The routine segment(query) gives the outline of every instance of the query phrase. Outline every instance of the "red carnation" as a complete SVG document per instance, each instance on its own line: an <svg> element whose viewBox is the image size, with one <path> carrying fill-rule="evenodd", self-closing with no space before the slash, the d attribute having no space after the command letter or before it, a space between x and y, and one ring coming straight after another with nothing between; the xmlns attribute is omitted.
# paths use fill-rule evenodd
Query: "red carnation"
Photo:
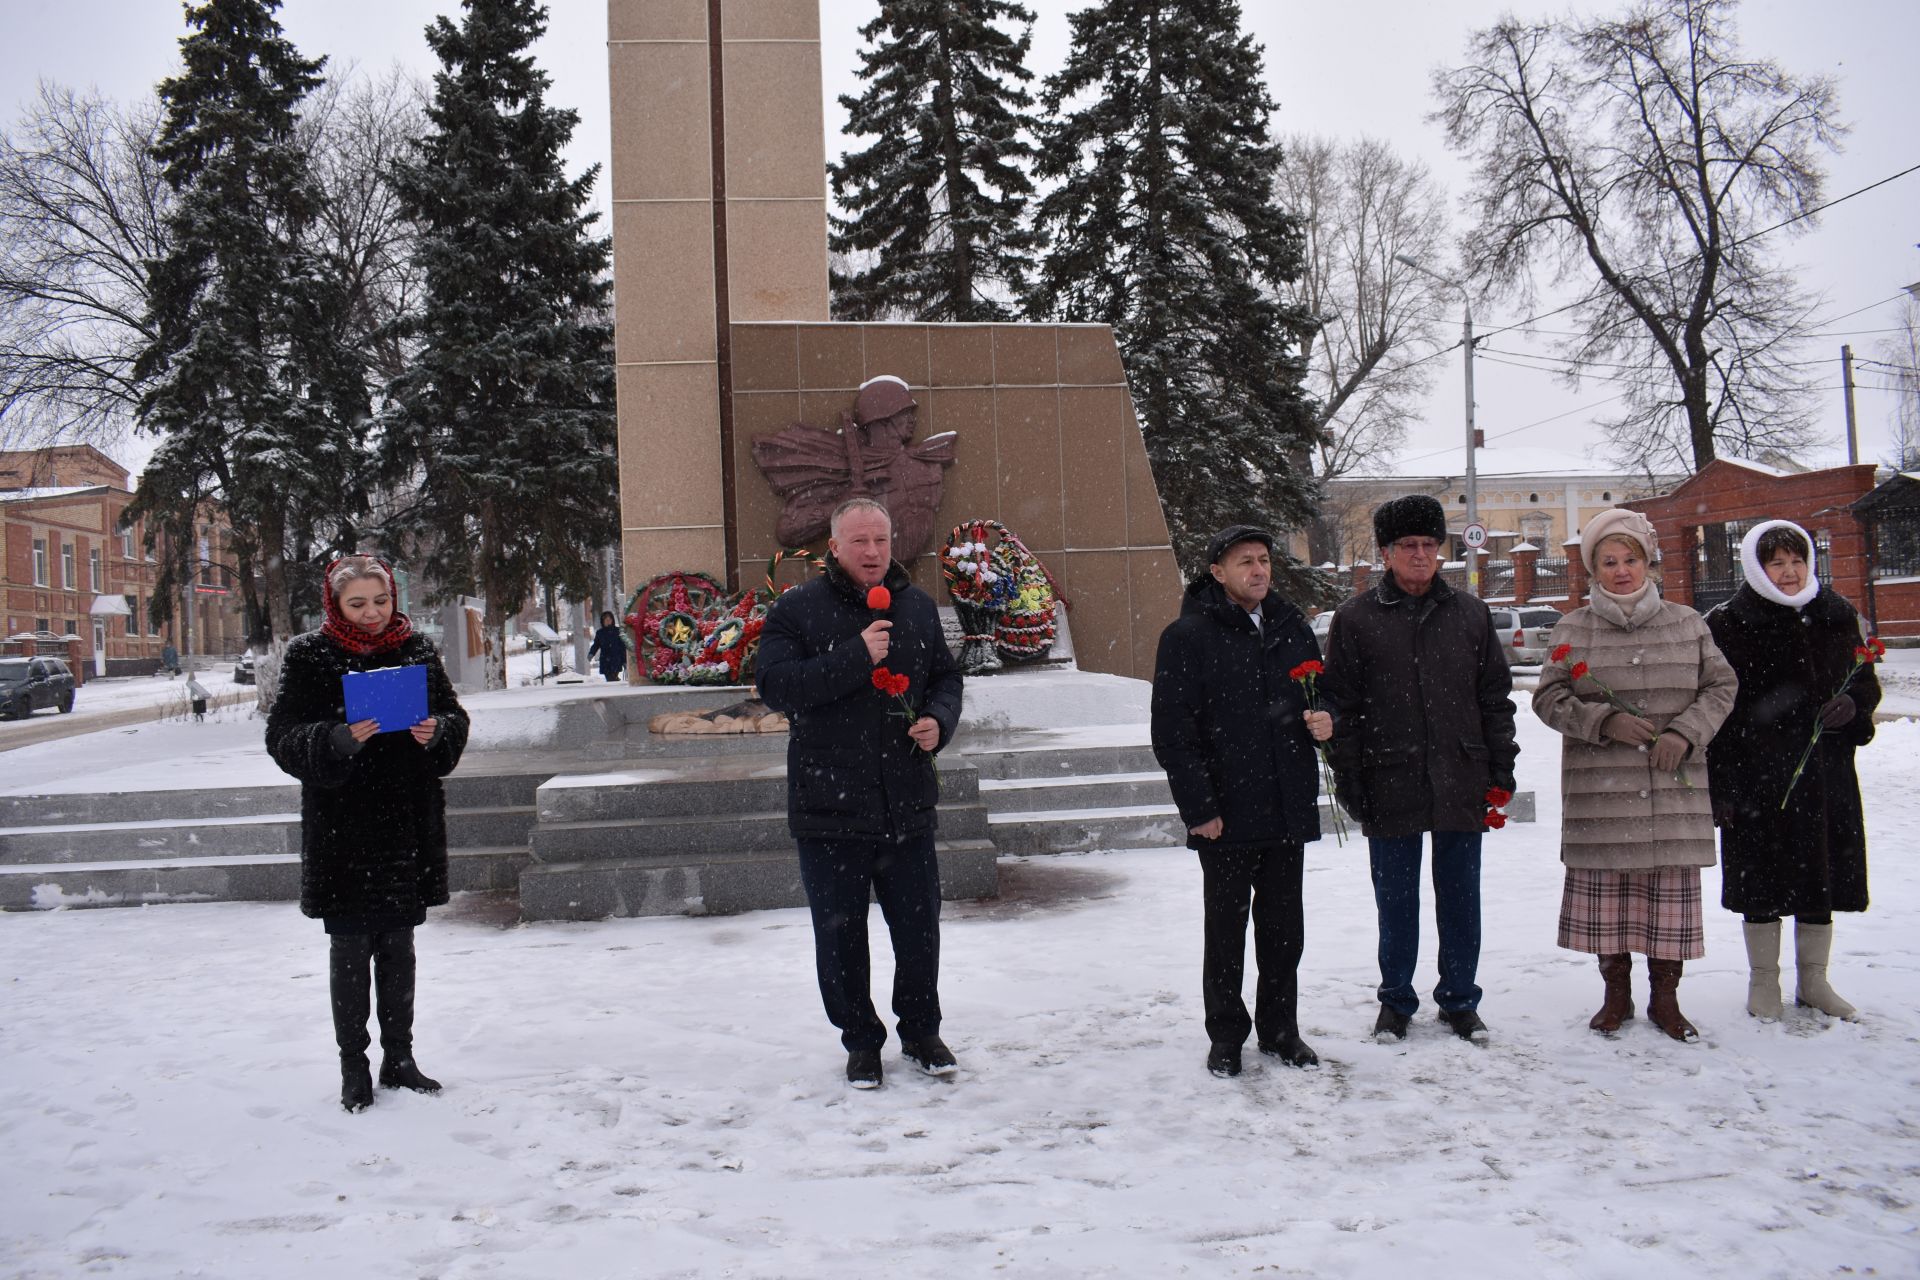
<svg viewBox="0 0 1920 1280"><path fill-rule="evenodd" d="M1576 680L1584 677L1588 675L1589 669L1588 665L1584 660L1573 665L1570 669L1570 674L1572 678Z"/></svg>
<svg viewBox="0 0 1920 1280"><path fill-rule="evenodd" d="M892 693L893 674L884 666L878 666L873 669L870 679L873 686L883 693Z"/></svg>
<svg viewBox="0 0 1920 1280"><path fill-rule="evenodd" d="M895 674L891 678L887 692L895 697L905 695L910 687L911 682L910 677L904 674Z"/></svg>
<svg viewBox="0 0 1920 1280"><path fill-rule="evenodd" d="M1513 800L1513 792L1498 788L1491 788L1486 793L1485 800L1488 805L1495 808L1502 808Z"/></svg>
<svg viewBox="0 0 1920 1280"><path fill-rule="evenodd" d="M1298 670L1303 674L1316 676L1324 674L1324 664L1317 660L1309 660L1299 665Z"/></svg>
<svg viewBox="0 0 1920 1280"><path fill-rule="evenodd" d="M1560 662L1565 660L1571 652L1571 645L1563 643L1552 650L1550 656L1550 660L1554 662Z"/></svg>
<svg viewBox="0 0 1920 1280"><path fill-rule="evenodd" d="M877 585L870 588L866 597L866 604L869 609L875 611L886 611L890 609L891 603L891 594L888 588L882 585Z"/></svg>
<svg viewBox="0 0 1920 1280"><path fill-rule="evenodd" d="M1484 828L1490 830L1503 828L1508 820L1507 815L1497 810L1489 810L1484 819Z"/></svg>
<svg viewBox="0 0 1920 1280"><path fill-rule="evenodd" d="M1306 674L1305 663L1292 667L1289 672L1289 678L1296 681L1302 680Z"/></svg>

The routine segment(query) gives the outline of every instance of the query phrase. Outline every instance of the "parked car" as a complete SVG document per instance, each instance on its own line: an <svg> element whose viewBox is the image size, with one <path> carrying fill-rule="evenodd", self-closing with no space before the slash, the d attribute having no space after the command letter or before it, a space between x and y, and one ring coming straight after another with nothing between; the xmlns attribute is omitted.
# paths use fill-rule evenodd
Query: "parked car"
<svg viewBox="0 0 1920 1280"><path fill-rule="evenodd" d="M250 648L237 659L233 672L233 679L235 684L251 685L256 683L255 664L255 655Z"/></svg>
<svg viewBox="0 0 1920 1280"><path fill-rule="evenodd" d="M0 657L0 709L8 719L22 719L42 708L55 707L62 713L72 712L75 701L75 679L64 661L54 657Z"/></svg>
<svg viewBox="0 0 1920 1280"><path fill-rule="evenodd" d="M1557 610L1545 607L1509 607L1492 607L1490 611L1496 633L1500 635L1510 666L1538 666L1546 661L1551 633L1563 615Z"/></svg>
<svg viewBox="0 0 1920 1280"><path fill-rule="evenodd" d="M1327 652L1334 613L1333 609L1325 609L1310 620L1310 626L1323 658Z"/></svg>

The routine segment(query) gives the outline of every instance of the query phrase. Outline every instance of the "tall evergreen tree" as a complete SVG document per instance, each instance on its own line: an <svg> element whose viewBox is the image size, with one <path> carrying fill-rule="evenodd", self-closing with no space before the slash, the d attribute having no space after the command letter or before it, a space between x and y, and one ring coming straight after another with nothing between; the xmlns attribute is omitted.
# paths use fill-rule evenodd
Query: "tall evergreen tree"
<svg viewBox="0 0 1920 1280"><path fill-rule="evenodd" d="M442 17L427 29L427 41L442 63L427 113L432 127L395 177L404 207L417 227L424 300L406 327L417 347L408 368L390 383L385 456L395 475L418 486L401 523L415 535L428 573L446 588L476 587L486 601L487 685L504 687L504 622L530 598L538 578L584 593L590 553L618 535L608 239L589 234L597 215L586 208L598 166L569 181L560 155L578 121L577 113L546 105L549 78L525 52L545 31L547 10L535 0L463 0L460 25Z"/></svg>
<svg viewBox="0 0 1920 1280"><path fill-rule="evenodd" d="M1304 458L1315 437L1314 416L1300 389L1305 367L1302 347L1314 324L1303 308L1277 300L1275 289L1302 269L1302 234L1297 219L1273 206L1272 184L1281 156L1267 129L1274 106L1262 83L1261 48L1240 31L1240 6L1232 0L1105 0L1071 17L1073 45L1064 69L1047 79L1040 99L1049 120L1037 172L1058 183L1039 204L1036 223L1050 241L1028 303L1036 316L1109 323L1116 331L1177 554L1189 570L1199 569L1207 534L1225 524L1249 520L1276 529L1300 527L1313 515L1314 483Z"/></svg>
<svg viewBox="0 0 1920 1280"><path fill-rule="evenodd" d="M1033 14L1013 0L886 0L880 13L860 30L867 43L859 75L868 85L860 97L842 96L850 135L877 139L828 168L836 200L851 216L833 218L830 247L861 268L831 276L834 311L839 318L855 320L900 316L927 321L978 321L1010 318L1023 289L1035 237L1022 225L1033 187L1025 169L1035 154L1021 116L1033 103L1024 87ZM1008 21L1025 24L1016 38L994 24Z"/></svg>
<svg viewBox="0 0 1920 1280"><path fill-rule="evenodd" d="M291 539L310 537L315 527L345 519L355 505L358 447L367 419L367 392L360 361L341 339L344 299L307 240L321 203L295 132L300 104L320 80L324 60L303 59L281 33L277 0L209 0L186 11L189 34L180 41L184 69L158 87L165 115L153 152L174 195L166 220L163 256L148 265L149 344L135 361L134 380L146 386L137 411L141 427L162 437L127 515L161 531L177 547L195 547L199 498L219 502L232 526L243 588L259 569L276 643L285 643L293 628L286 550ZM167 556L157 596L193 567Z"/></svg>

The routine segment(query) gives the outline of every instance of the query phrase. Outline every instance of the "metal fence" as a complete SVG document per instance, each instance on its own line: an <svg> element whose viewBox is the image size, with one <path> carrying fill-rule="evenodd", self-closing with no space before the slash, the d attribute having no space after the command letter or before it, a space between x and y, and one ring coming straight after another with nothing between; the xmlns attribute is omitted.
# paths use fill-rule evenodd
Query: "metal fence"
<svg viewBox="0 0 1920 1280"><path fill-rule="evenodd" d="M1565 597L1569 594L1568 561L1564 558L1541 558L1536 561L1533 590L1530 598L1535 600Z"/></svg>
<svg viewBox="0 0 1920 1280"><path fill-rule="evenodd" d="M1898 511L1889 513L1876 522L1874 530L1874 579L1920 577L1920 512Z"/></svg>

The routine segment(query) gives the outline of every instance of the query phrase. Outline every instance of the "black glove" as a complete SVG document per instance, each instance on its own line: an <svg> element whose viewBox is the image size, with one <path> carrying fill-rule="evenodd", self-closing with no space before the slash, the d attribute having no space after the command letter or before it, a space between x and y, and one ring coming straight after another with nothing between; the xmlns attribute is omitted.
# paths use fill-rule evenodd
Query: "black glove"
<svg viewBox="0 0 1920 1280"><path fill-rule="evenodd" d="M1856 714L1856 707L1851 697L1841 693L1825 703L1818 712L1818 718L1822 727L1827 730L1835 730L1843 727L1852 721Z"/></svg>
<svg viewBox="0 0 1920 1280"><path fill-rule="evenodd" d="M365 744L352 737L351 727L343 723L332 727L329 737L331 747L338 756L349 757L356 756Z"/></svg>
<svg viewBox="0 0 1920 1280"><path fill-rule="evenodd" d="M1502 767L1496 766L1491 769L1491 787L1513 793L1517 793L1517 785L1515 776L1511 767Z"/></svg>

